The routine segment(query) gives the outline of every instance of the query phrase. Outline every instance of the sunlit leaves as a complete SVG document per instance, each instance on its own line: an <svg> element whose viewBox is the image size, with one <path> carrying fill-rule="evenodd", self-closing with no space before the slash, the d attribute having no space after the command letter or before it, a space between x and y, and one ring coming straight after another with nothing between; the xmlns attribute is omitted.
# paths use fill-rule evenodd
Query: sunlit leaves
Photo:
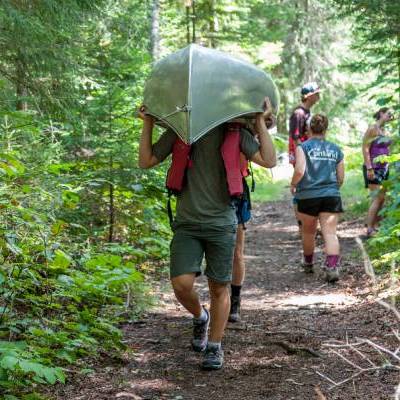
<svg viewBox="0 0 400 400"><path fill-rule="evenodd" d="M9 177L15 177L24 173L25 169L23 164L16 158L13 155L5 153L0 153L0 173Z"/></svg>

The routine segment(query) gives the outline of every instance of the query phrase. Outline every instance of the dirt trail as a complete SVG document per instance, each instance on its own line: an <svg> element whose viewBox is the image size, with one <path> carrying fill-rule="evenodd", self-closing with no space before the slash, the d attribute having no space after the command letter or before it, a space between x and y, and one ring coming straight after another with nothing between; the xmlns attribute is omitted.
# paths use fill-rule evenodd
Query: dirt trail
<svg viewBox="0 0 400 400"><path fill-rule="evenodd" d="M366 337L391 347L395 342L391 334L396 322L389 312L373 302L370 283L365 275L360 254L354 239L361 231L360 222L341 222L339 235L343 252L343 278L335 285L326 284L319 273L305 275L299 268L301 257L299 237L289 202L284 201L256 206L252 223L248 225L246 249L247 274L243 294L243 323L229 325L224 342L226 364L222 371L204 372L199 370L201 355L190 352L191 323L187 314L168 291L162 295L164 305L137 323L125 326L125 341L134 352L124 365L115 365L105 360L104 365L95 367L96 372L90 376L77 378L65 386L57 388L57 399L80 400L99 399L182 399L186 400L205 399L258 399L281 400L338 399L343 400L358 399L385 400L392 399L396 384L399 380L398 373L390 371L368 372L353 380L329 391L331 384L316 372L326 375L338 382L351 376L354 369L334 355L328 353L322 344L330 340L342 341L358 337ZM198 284L205 303L207 296L205 280L201 279ZM366 361L351 355L358 362L365 366ZM379 363L383 360L375 359L371 351L369 357ZM317 395L316 388L320 389L323 395ZM317 256L322 260L321 248Z"/></svg>

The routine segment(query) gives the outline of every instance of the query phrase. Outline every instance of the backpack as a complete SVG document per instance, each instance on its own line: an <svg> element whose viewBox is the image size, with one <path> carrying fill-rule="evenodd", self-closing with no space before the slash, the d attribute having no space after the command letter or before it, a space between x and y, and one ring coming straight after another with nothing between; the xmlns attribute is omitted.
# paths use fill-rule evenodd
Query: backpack
<svg viewBox="0 0 400 400"><path fill-rule="evenodd" d="M251 167L249 173L249 163L240 151L240 129L243 125L239 123L227 123L223 143L221 147L221 154L225 168L227 181L228 191L238 212L243 213L243 218L239 218L239 222L243 219L246 223L250 218L249 214L251 209L250 195L250 191L245 179L251 172L252 178L252 191L254 191L254 180ZM167 210L171 226L173 222L173 216L171 204L171 196L179 194L183 189L186 183L186 171L194 166L191 157L192 146L177 138L173 146L172 153L172 163L167 173L166 186L168 195Z"/></svg>
<svg viewBox="0 0 400 400"><path fill-rule="evenodd" d="M238 224L242 225L244 230L247 229L245 224L251 219L251 212L252 208L250 192L254 192L255 187L255 183L254 178L251 171L252 181L252 185L251 190L248 185L245 177L243 177L243 185L244 189L243 194L239 197L233 200L236 210L236 215L238 220Z"/></svg>

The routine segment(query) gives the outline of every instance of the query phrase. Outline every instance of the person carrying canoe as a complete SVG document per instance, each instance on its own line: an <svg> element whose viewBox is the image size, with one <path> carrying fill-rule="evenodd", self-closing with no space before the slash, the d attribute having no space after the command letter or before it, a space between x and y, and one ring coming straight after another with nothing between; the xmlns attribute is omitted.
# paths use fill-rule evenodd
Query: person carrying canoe
<svg viewBox="0 0 400 400"><path fill-rule="evenodd" d="M193 144L191 151L191 166L186 171L186 183L182 191L177 197L177 206L176 217L173 223L173 237L170 248L170 278L176 298L193 317L193 337L191 343L194 351L205 351L202 368L208 370L220 369L223 365L224 355L221 344L230 308L230 299L228 286L231 281L233 255L235 246L237 223L235 212L228 189L225 167L221 147L224 142L224 127L220 125L213 129ZM266 97L265 104L265 112L256 113L255 129L257 133L257 139L246 129L240 129L240 151L250 160L261 166L271 168L276 164L276 154L274 146L265 123L265 118L273 112L270 102ZM170 128L153 145L152 136L154 119L142 108L138 116L144 120L139 147L139 167L145 169L154 167L165 160L172 152L177 136ZM194 287L195 277L200 275L203 256L207 264L204 272L207 277L210 296L210 311L201 305L198 294ZM208 336L208 326L211 330Z"/></svg>

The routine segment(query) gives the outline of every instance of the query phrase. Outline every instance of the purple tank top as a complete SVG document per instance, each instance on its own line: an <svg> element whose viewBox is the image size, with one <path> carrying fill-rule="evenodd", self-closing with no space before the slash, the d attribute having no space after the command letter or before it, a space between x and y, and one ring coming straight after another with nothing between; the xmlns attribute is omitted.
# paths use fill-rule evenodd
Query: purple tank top
<svg viewBox="0 0 400 400"><path fill-rule="evenodd" d="M389 155L390 153L389 147L392 142L388 137L380 134L372 141L369 149L370 157L372 164L373 169L383 169L387 168L387 162L374 162L375 158L382 155Z"/></svg>

